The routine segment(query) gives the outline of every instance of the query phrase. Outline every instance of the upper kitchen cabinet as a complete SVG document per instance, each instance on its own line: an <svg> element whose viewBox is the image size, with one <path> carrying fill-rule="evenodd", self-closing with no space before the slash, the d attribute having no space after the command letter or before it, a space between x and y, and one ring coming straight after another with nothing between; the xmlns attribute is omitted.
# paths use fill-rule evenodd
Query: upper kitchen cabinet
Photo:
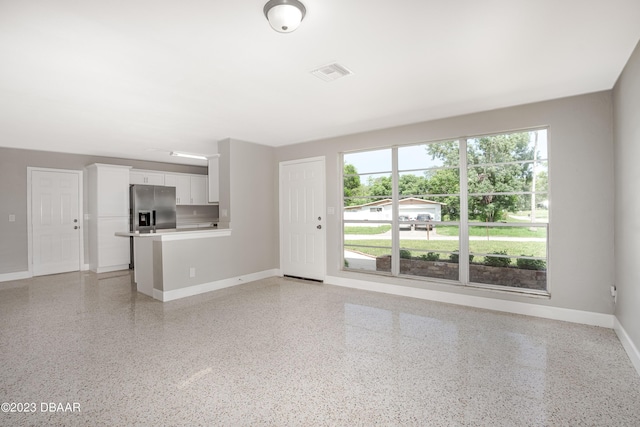
<svg viewBox="0 0 640 427"><path fill-rule="evenodd" d="M87 167L89 174L89 189L90 191L89 212L98 217L116 217L129 215L129 173L130 167L114 165L94 164Z"/></svg>
<svg viewBox="0 0 640 427"><path fill-rule="evenodd" d="M207 201L210 203L219 203L219 157L215 156L208 159L208 170Z"/></svg>
<svg viewBox="0 0 640 427"><path fill-rule="evenodd" d="M189 175L181 174L165 174L164 182L166 186L172 187L176 187L176 205L186 205L191 204L191 180Z"/></svg>
<svg viewBox="0 0 640 427"><path fill-rule="evenodd" d="M165 174L164 182L166 186L176 187L176 205L207 205L207 175L199 175L179 174L175 174Z"/></svg>
<svg viewBox="0 0 640 427"><path fill-rule="evenodd" d="M165 175L161 172L149 171L141 170L137 170L131 169L129 176L129 180L130 184L158 185L165 185Z"/></svg>
<svg viewBox="0 0 640 427"><path fill-rule="evenodd" d="M206 174L201 176L190 176L191 196L191 204L196 205L205 205L208 203L207 190L207 178Z"/></svg>

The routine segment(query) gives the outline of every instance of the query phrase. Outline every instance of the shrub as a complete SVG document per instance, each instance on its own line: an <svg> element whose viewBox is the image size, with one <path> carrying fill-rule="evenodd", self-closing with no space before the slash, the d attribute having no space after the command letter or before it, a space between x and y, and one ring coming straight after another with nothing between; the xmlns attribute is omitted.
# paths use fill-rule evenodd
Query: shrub
<svg viewBox="0 0 640 427"><path fill-rule="evenodd" d="M401 249L400 252L400 258L403 259L411 259L411 253L410 251L405 249Z"/></svg>
<svg viewBox="0 0 640 427"><path fill-rule="evenodd" d="M423 255L427 261L439 261L440 257L440 254L438 253L430 252L425 255Z"/></svg>
<svg viewBox="0 0 640 427"><path fill-rule="evenodd" d="M349 263L347 259L344 259L344 267L347 268L349 267Z"/></svg>
<svg viewBox="0 0 640 427"><path fill-rule="evenodd" d="M518 258L516 262L518 268L522 269L533 270L546 270L546 262L543 260L526 259L522 258ZM522 254L522 256L534 256L532 255L528 255Z"/></svg>
<svg viewBox="0 0 640 427"><path fill-rule="evenodd" d="M449 257L451 262L455 263L459 263L459 255L458 250L455 250ZM469 262L471 263L473 261L474 255L470 254L469 257Z"/></svg>
<svg viewBox="0 0 640 427"><path fill-rule="evenodd" d="M489 256L485 256L484 264L488 266L501 267L507 267L511 264L511 260L512 259L508 258ZM507 252L503 250L504 251L493 252L493 254L498 255L507 255Z"/></svg>

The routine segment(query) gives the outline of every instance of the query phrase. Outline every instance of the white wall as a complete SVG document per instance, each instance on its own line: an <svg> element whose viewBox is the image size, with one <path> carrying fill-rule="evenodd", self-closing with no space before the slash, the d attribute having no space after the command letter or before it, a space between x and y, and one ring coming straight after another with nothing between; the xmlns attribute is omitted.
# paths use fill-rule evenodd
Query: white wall
<svg viewBox="0 0 640 427"><path fill-rule="evenodd" d="M635 348L636 354L636 367L640 372L640 356L637 351L640 346L640 269L637 264L640 259L640 190L638 186L640 177L640 43L636 48L614 88L613 94L614 104L615 187L615 251L616 259L615 268L618 297L615 313L617 319Z"/></svg>
<svg viewBox="0 0 640 427"><path fill-rule="evenodd" d="M614 203L612 105L611 91L597 93L392 128L283 147L276 150L276 161L283 161L316 156L327 156L327 206L335 208L336 214L327 216L327 275L333 276L472 295L607 314L613 314L614 306L608 290L614 281L613 226L610 213ZM340 167L338 152L345 151L449 139L454 137L494 133L548 125L550 193L549 281L551 298L544 299L421 281L377 276L341 271L340 230L341 194L338 179ZM594 210L591 205L597 200L602 209Z"/></svg>

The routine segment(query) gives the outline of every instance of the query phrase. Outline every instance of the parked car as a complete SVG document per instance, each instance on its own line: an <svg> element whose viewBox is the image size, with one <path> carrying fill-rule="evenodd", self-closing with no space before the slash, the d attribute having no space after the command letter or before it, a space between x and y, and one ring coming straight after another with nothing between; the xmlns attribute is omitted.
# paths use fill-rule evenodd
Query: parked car
<svg viewBox="0 0 640 427"><path fill-rule="evenodd" d="M400 216L399 217L399 230L410 230L412 229L412 225L408 216L402 215Z"/></svg>
<svg viewBox="0 0 640 427"><path fill-rule="evenodd" d="M415 224L415 229L418 230L418 229L433 230L433 224L426 224L426 222L429 222L434 220L433 216L430 214L427 213L423 214L418 214L416 218L416 221L420 222L424 222L422 224L418 223Z"/></svg>

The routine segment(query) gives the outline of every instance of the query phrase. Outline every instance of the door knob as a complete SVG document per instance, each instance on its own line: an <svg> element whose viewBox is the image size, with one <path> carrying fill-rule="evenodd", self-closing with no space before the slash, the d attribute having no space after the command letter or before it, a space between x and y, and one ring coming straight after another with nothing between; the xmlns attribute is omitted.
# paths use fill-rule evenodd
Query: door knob
<svg viewBox="0 0 640 427"><path fill-rule="evenodd" d="M318 224L317 229L321 229L322 227L323 226L319 225Z"/></svg>
<svg viewBox="0 0 640 427"><path fill-rule="evenodd" d="M74 219L74 223L77 223L78 221L78 219Z"/></svg>
<svg viewBox="0 0 640 427"><path fill-rule="evenodd" d="M321 219L320 215L318 218L319 222Z"/></svg>
<svg viewBox="0 0 640 427"><path fill-rule="evenodd" d="M81 227L78 226L74 226L74 229L78 229Z"/></svg>

